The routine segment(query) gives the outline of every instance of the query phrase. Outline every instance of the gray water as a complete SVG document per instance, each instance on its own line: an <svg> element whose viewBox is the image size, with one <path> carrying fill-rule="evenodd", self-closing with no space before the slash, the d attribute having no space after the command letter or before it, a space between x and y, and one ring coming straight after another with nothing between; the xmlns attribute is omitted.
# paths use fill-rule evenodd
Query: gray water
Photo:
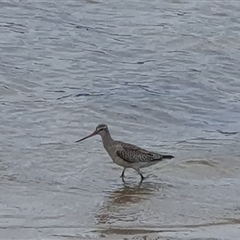
<svg viewBox="0 0 240 240"><path fill-rule="evenodd" d="M240 1L184 1L180 0L146 1L100 1L96 0L46 1L13 0L0 2L0 142L0 175L1 179L0 210L0 239L143 239L147 236L152 239L240 239L240 165L239 160L240 120ZM132 143L156 152L171 154L176 158L164 167L160 163L143 171L147 179L139 186L139 177L133 170L126 170L126 184L119 178L122 169L113 163L104 150L98 136L76 145L76 140L92 132L98 123L107 123L114 138Z"/></svg>

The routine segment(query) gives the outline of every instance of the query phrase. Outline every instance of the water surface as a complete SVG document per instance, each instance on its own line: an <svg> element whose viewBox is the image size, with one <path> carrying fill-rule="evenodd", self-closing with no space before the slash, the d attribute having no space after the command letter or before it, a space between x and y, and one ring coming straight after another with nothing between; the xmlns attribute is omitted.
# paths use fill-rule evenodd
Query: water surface
<svg viewBox="0 0 240 240"><path fill-rule="evenodd" d="M0 102L1 106L0 117L1 142L0 161L1 192L0 199L0 237L6 239L72 239L97 238L114 239L141 239L148 236L154 239L238 239L240 210L239 148L240 114L240 84L239 80L240 50L240 4L236 1L139 1L27 1L12 0L0 3ZM107 123L114 138L133 143L151 150L174 155L175 159L163 168L160 164L144 170L147 179L139 186L139 177L133 170L127 170L125 185L119 177L122 169L111 161L103 148L99 136L76 145L75 140L92 132L98 123Z"/></svg>

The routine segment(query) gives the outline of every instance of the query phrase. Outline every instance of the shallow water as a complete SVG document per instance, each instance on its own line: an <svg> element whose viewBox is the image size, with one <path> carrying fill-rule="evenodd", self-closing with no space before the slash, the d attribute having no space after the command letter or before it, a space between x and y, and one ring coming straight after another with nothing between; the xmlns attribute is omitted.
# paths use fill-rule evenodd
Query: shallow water
<svg viewBox="0 0 240 240"><path fill-rule="evenodd" d="M239 145L240 117L240 84L239 80L240 50L239 30L240 6L237 1L155 1L108 2L96 1L20 1L0 2L0 48L1 52L0 71L0 126L1 132L0 171L1 183L0 206L0 235L2 239L72 239L76 238L143 239L147 236L153 239L239 239L240 203ZM98 123L107 123L114 138L133 143L151 150L174 155L175 159L165 166L157 165L143 170L147 179L139 186L139 176L132 170L126 170L126 184L119 178L122 169L112 163L102 146L99 136L76 145L76 140L92 132Z"/></svg>

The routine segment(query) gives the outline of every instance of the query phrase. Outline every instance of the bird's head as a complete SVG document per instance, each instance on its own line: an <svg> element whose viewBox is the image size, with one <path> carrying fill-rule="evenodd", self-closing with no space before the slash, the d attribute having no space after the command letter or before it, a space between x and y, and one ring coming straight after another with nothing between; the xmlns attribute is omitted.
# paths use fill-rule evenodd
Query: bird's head
<svg viewBox="0 0 240 240"><path fill-rule="evenodd" d="M103 137L109 132L108 130L108 126L105 124L99 124L96 128L94 132L87 136L81 139L76 141L77 142L79 142L91 137L92 137L98 134L99 135L102 137Z"/></svg>

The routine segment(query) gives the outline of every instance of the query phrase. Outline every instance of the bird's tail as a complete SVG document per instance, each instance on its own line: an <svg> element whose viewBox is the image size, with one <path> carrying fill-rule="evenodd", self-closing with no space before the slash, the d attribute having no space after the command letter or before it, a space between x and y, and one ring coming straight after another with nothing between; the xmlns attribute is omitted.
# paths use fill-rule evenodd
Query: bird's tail
<svg viewBox="0 0 240 240"><path fill-rule="evenodd" d="M175 157L171 155L163 155L163 159L171 159Z"/></svg>

